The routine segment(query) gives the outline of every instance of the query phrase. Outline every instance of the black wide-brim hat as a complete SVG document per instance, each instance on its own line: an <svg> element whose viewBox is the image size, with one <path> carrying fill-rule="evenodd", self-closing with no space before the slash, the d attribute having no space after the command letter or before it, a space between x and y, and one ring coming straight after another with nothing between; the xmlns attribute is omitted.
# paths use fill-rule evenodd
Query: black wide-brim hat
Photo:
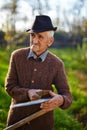
<svg viewBox="0 0 87 130"><path fill-rule="evenodd" d="M48 31L52 31L50 30L56 31L57 29L57 27L53 27L52 21L51 20L49 16L45 15L39 15L38 17L37 15L33 24L32 28L27 30L28 33L38 33Z"/></svg>

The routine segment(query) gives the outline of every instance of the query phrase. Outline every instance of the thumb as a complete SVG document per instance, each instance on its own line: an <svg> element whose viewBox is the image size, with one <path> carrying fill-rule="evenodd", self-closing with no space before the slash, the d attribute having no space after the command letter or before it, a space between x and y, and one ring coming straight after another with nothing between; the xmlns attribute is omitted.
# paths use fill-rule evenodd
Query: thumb
<svg viewBox="0 0 87 130"><path fill-rule="evenodd" d="M53 98L56 94L54 92L50 91L49 90L49 93Z"/></svg>

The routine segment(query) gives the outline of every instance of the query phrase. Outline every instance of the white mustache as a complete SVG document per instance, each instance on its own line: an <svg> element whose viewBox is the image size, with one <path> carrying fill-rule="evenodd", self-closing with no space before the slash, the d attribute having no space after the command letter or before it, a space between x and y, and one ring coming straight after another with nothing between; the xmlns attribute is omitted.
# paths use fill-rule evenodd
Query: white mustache
<svg viewBox="0 0 87 130"><path fill-rule="evenodd" d="M29 48L32 49L34 45L33 43L32 46L31 44Z"/></svg>

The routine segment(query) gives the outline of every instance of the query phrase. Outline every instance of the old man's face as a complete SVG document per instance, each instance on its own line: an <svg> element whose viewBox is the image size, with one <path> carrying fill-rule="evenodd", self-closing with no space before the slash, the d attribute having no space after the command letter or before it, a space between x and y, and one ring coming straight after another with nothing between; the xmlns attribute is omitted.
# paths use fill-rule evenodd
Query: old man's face
<svg viewBox="0 0 87 130"><path fill-rule="evenodd" d="M30 34L31 39L30 44L32 45L33 43L32 51L33 49L33 51L37 56L41 54L52 44L53 40L53 39L51 36L50 38L47 32L42 32L40 33L36 33Z"/></svg>

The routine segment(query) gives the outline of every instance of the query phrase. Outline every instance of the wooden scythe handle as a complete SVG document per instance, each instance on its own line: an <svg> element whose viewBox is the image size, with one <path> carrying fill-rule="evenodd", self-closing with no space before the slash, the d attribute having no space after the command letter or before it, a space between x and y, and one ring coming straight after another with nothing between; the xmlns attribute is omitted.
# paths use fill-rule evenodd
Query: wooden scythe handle
<svg viewBox="0 0 87 130"><path fill-rule="evenodd" d="M13 130L25 124L38 117L48 112L45 112L47 111L41 110L25 118L14 124L10 126L9 126L3 130Z"/></svg>

